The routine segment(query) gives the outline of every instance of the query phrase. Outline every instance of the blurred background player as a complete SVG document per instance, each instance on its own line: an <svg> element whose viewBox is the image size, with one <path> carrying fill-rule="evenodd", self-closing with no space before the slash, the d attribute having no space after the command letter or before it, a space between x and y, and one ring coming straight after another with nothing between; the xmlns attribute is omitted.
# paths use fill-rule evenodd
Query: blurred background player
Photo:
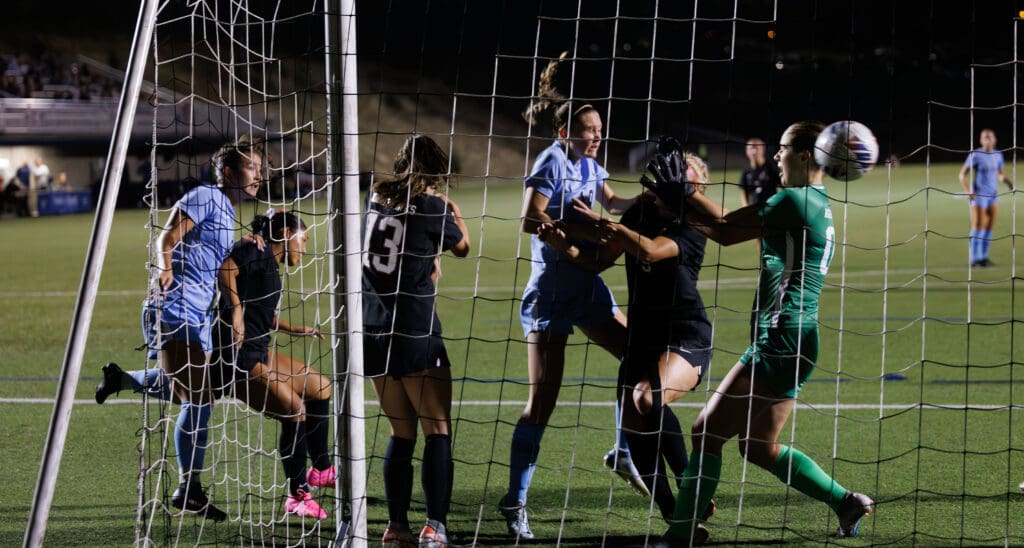
<svg viewBox="0 0 1024 548"><path fill-rule="evenodd" d="M980 147L969 153L966 160L959 173L959 182L970 197L971 227L969 242L970 266L981 267L995 266L988 257L992 231L994 227L998 209L998 182L1005 182L1012 191L1015 185L1004 173L1004 158L1002 153L996 149L997 140L994 131L990 129L982 129L979 137ZM969 177L973 171L973 182Z"/></svg>
<svg viewBox="0 0 1024 548"><path fill-rule="evenodd" d="M759 466L802 493L829 505L839 518L838 537L856 536L862 518L871 512L873 501L865 495L847 490L798 449L776 441L795 404L795 396L814 369L818 355L818 299L834 252L835 230L821 171L813 156L815 141L824 127L820 122L799 122L789 126L780 139L780 148L775 157L781 168L782 189L762 207L748 206L719 217L720 207L690 188L688 203L710 217L703 228L713 240L725 246L760 237L764 248L752 319L752 344L722 381L692 427L693 447L677 498L674 519L664 539L679 546L704 544L709 532L696 522L715 492L721 474L722 448L727 441L740 435L738 450L747 461Z"/></svg>
<svg viewBox="0 0 1024 548"><path fill-rule="evenodd" d="M596 201L613 214L620 214L636 201L618 197L606 182L609 175L596 161L602 138L602 122L599 112L590 104L577 104L564 98L555 88L554 79L563 55L551 61L540 75L536 100L523 116L533 126L541 113L551 112L556 141L539 154L525 183L521 231L531 235L531 275L523 294L520 317L528 351L529 397L525 408L514 429L510 452L509 489L499 502L499 509L506 520L509 533L525 539L534 538L526 514L527 493L535 468L544 430L555 407L563 376L566 342L576 325L587 337L617 358L621 358L626 328L626 318L618 308L611 292L599 275L572 263L561 253L538 238L537 230L546 223L555 223L572 244L592 249L596 246L581 239L594 225L585 216L573 210L573 200L578 199L591 208ZM612 450L605 461L640 488L645 488L627 457Z"/></svg>
<svg viewBox="0 0 1024 548"><path fill-rule="evenodd" d="M777 166L773 163L766 160L766 146L763 140L757 137L752 137L746 141L745 154L749 164L743 171L740 177L741 200L742 206L756 205L760 206L766 203L769 198L775 194L780 183L780 176Z"/></svg>
<svg viewBox="0 0 1024 548"><path fill-rule="evenodd" d="M614 251L610 254L583 253L564 239L564 235L552 223L542 226L540 237L580 264L595 269L606 267L624 250L629 298L626 347L619 371L619 400L622 410L622 429L627 438L633 461L666 522L672 519L675 501L666 472L666 462L673 473L673 484L682 477L688 458L680 424L669 404L695 389L710 361L712 350L712 330L697 284L707 238L688 224L682 184L656 185L645 177L641 180L650 190L624 213L619 224L603 218L579 200L575 201L575 209L610 231L605 246ZM707 166L698 156L679 152L674 140L663 140L660 149L672 153L660 155L650 168L687 172L686 180L702 191L709 180ZM709 502L706 520L714 510L714 504Z"/></svg>
<svg viewBox="0 0 1024 548"><path fill-rule="evenodd" d="M450 364L441 334L441 325L436 312L435 258L446 250L464 258L470 251L468 232L457 205L437 188L449 188L450 157L429 136L408 137L394 160L395 179L374 183L372 196L366 212L363 269L365 375L370 376L382 410L389 422L391 435L382 467L389 521L381 542L385 548L440 547L448 545L446 526L453 481L450 431L452 388ZM422 478L427 520L417 539L410 529L408 515L412 494L413 478L412 458L417 436L417 422L425 437L422 460Z"/></svg>
<svg viewBox="0 0 1024 548"><path fill-rule="evenodd" d="M778 168L774 162L766 161L766 146L763 140L757 137L752 137L747 140L745 147L745 154L749 164L740 175L740 197L742 206L755 205L761 207L776 193L780 183L780 176ZM761 248L761 241L757 240L758 251L760 256Z"/></svg>

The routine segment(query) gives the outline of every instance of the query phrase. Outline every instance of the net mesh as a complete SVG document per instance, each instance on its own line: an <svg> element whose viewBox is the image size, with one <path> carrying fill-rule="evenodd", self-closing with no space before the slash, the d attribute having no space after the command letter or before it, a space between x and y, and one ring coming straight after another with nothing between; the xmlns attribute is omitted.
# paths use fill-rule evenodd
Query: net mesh
<svg viewBox="0 0 1024 548"><path fill-rule="evenodd" d="M819 306L820 358L777 441L803 451L839 482L876 500L876 511L860 525L863 544L999 544L1024 542L1020 513L1019 365L1016 195L1002 186L987 268L969 266L968 205L957 177L982 128L995 129L1009 179L1016 176L1019 21L983 3L971 2L954 18L933 2L872 6L815 2L647 2L359 3L359 151L366 181L391 178L393 156L409 134L429 135L450 153L457 184L442 190L460 205L473 247L467 259L443 255L436 302L453 371L452 446L455 470L449 529L457 543L511 545L497 502L507 492L512 432L529 399L528 351L518 314L531 269L530 239L521 233L523 188L536 156L552 142L554 127L526 125L520 115L537 98L537 76L551 58L569 52L559 71L559 88L567 97L596 106L605 127L598 162L612 173L608 183L620 197L640 193L639 178L658 135L672 134L711 165L710 198L736 209L747 137L764 138L769 163L785 126L801 119L858 119L874 129L883 153L875 170L856 182L826 181L836 229L836 250ZM152 206L153 238L174 202L174 185L189 177L208 182L207 158L221 144L247 132L266 142L273 162L259 198L238 207L238 227L270 206L298 211L311 228L310 251L301 265L285 273L281 316L298 325L332 326L329 296L338 290L326 264L344 251L326 245L333 214L326 200L328 146L323 89L323 4L209 2L164 5L156 28ZM287 491L277 452L278 423L228 398L215 405L205 475L212 499L230 515L223 525L171 510L168 497L178 481L172 440L177 406L151 403L143 432L141 530L147 543L327 544L337 531L333 510L341 503L332 490L315 493L331 518L321 521L285 517L282 504ZM549 422L529 492L528 516L542 544L595 545L649 541L664 532L666 525L652 501L636 495L602 461L616 442L615 409L618 360L579 331L568 339L558 405ZM738 456L727 443L715 517L706 524L715 543L821 543L837 529L836 513ZM750 342L751 301L758 281L758 248L753 242L723 248L709 242L698 285L714 329L714 357L701 385L672 406L685 432ZM366 410L369 538L357 540L376 544L388 520L381 468L391 431L369 389ZM329 343L277 335L277 348L331 375L331 348L344 333ZM602 274L620 304L628 303L622 263ZM410 514L415 533L426 502L416 485Z"/></svg>

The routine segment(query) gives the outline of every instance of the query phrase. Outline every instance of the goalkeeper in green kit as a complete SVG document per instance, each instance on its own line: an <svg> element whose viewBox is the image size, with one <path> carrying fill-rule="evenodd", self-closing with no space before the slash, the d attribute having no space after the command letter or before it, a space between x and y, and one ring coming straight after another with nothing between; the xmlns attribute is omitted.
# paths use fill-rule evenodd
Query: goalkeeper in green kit
<svg viewBox="0 0 1024 548"><path fill-rule="evenodd" d="M775 157L781 170L782 189L763 206L747 206L716 219L709 214L700 230L724 246L760 237L762 244L761 266L751 323L751 344L723 380L692 427L692 451L677 498L673 522L664 538L668 545L700 545L707 541L709 533L697 520L715 492L721 473L723 444L738 436L740 455L806 495L826 503L837 514L839 537L856 537L862 518L872 512L873 501L867 496L844 488L800 450L776 441L795 404L795 396L812 373L818 357L818 300L835 248L835 230L820 167L814 161L814 142L825 126L818 122L797 122L785 130ZM697 209L712 212L717 208L703 194L687 190L687 201ZM678 184L679 173L655 173L661 184Z"/></svg>

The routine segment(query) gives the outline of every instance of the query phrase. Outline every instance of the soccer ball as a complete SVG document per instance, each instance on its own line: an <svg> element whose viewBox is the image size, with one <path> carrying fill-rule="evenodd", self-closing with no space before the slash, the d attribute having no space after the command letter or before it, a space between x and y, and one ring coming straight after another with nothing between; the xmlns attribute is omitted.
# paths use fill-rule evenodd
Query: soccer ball
<svg viewBox="0 0 1024 548"><path fill-rule="evenodd" d="M821 132L816 141L814 153L815 161L829 177L842 181L850 181L858 179L870 170L878 159L879 148L876 138L869 128L858 122L845 120L832 123Z"/></svg>

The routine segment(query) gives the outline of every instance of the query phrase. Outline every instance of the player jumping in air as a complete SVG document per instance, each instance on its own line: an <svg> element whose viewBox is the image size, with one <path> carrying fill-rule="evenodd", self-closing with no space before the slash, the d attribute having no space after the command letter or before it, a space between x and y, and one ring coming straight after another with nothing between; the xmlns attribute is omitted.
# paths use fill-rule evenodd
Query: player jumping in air
<svg viewBox="0 0 1024 548"><path fill-rule="evenodd" d="M622 357L627 318L618 309L611 292L598 274L574 264L558 251L537 238L536 232L544 223L556 223L571 243L585 247L596 246L580 239L594 225L573 209L573 200L578 199L589 207L598 202L615 215L625 211L636 200L619 198L605 182L609 175L596 161L602 138L602 118L593 105L576 103L562 97L553 85L560 59L550 62L539 78L538 99L523 116L533 125L539 114L551 111L557 141L540 153L525 184L522 231L531 235L531 274L523 295L520 315L528 350L529 397L526 406L514 429L510 451L509 488L499 503L499 510L506 520L509 533L524 539L534 538L526 514L527 494L536 466L542 436L555 406L562 381L567 340L574 326L579 327L587 337L617 358ZM643 490L643 485L628 458L612 450L605 461Z"/></svg>

